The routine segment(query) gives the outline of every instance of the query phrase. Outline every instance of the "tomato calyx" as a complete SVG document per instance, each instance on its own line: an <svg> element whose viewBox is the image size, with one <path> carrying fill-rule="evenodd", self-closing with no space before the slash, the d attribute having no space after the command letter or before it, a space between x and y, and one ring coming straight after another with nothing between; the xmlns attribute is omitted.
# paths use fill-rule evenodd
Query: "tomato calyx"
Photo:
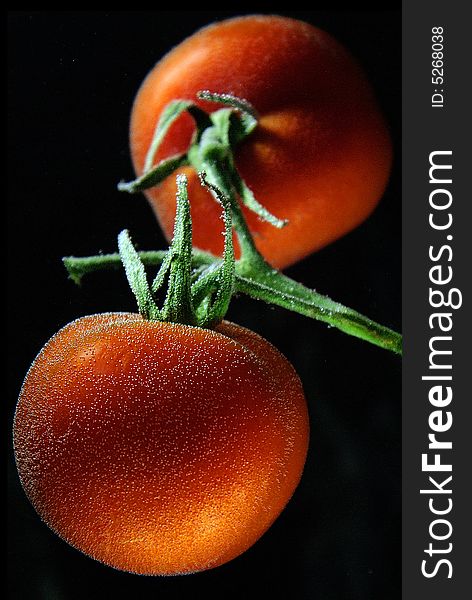
<svg viewBox="0 0 472 600"><path fill-rule="evenodd" d="M233 292L235 272L235 262L232 233L231 206L228 198L206 180L205 173L200 173L201 184L209 189L223 209L224 231L225 244L222 260L195 270L192 267L192 229L186 177L182 175L177 176L177 209L173 239L168 250L163 254L159 269L151 284L149 284L144 264L134 247L127 230L123 230L118 237L119 254L131 289L135 296L140 314L147 319L192 325L207 328L212 328L222 321L227 311ZM162 308L157 308L156 295L167 280L167 291Z"/></svg>
<svg viewBox="0 0 472 600"><path fill-rule="evenodd" d="M179 167L191 165L197 173L205 172L209 184L215 186L230 199L234 222L241 248L241 258L254 257L259 254L255 247L242 214L239 201L260 218L277 228L282 228L287 224L287 220L280 219L270 213L264 206L260 204L237 170L234 158L234 153L237 146L254 131L258 123L258 116L253 106L245 100L229 94L219 94L208 91L202 91L197 94L198 99L223 105L225 107L208 114L191 101L185 100L174 100L166 106L158 122L144 162L143 175L130 182L119 182L118 189L132 194L144 191L160 183ZM154 164L156 154L170 127L184 112L188 112L194 120L195 124L194 136L186 153L173 156Z"/></svg>
<svg viewBox="0 0 472 600"><path fill-rule="evenodd" d="M120 232L119 241L119 254L103 255L82 258L64 257L63 262L71 277L77 284L85 274L105 268L115 268L123 265L140 312L146 318L212 328L223 320L233 294L240 293L321 321L346 333L398 354L402 354L402 338L399 333L293 280L269 265L257 249L241 208L240 202L275 227L282 227L287 223L274 216L258 202L236 169L233 154L234 147L252 133L257 124L257 115L250 103L230 95L199 92L198 98L222 104L226 107L209 114L189 100L178 100L170 103L163 112L156 127L145 161L143 174L134 181L119 184L119 190L135 194L158 184L180 166L190 165L199 173L201 182L223 208L225 245L222 258L192 247L191 220L186 178L182 175L177 176L177 208L173 240L168 251L136 252L127 231ZM154 165L155 157L161 143L173 122L186 111L194 118L196 129L187 153L170 157ZM157 306L156 295L167 280L168 288L162 309ZM234 227L240 247L240 258L235 262L232 233ZM159 266L159 271L150 285L145 270L150 266Z"/></svg>

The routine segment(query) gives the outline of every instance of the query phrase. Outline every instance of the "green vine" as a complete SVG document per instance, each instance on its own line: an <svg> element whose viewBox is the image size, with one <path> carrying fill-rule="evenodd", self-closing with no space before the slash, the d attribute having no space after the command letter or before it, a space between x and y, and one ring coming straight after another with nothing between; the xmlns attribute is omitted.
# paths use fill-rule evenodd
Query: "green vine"
<svg viewBox="0 0 472 600"><path fill-rule="evenodd" d="M182 176L177 177L177 209L173 240L167 251L136 252L126 231L119 234L119 254L102 255L83 258L67 257L63 260L71 278L78 284L85 274L103 269L124 267L131 288L136 297L139 311L145 318L185 323L202 327L213 327L224 318L232 296L236 293L243 293L249 296L324 322L345 332L398 354L402 353L402 339L400 334L323 295L289 278L269 265L258 251L242 212L240 202L275 227L283 227L288 223L273 215L259 203L238 172L233 158L235 146L249 135L257 125L257 113L246 101L226 94L216 94L206 91L198 94L199 98L226 106L208 115L191 101L173 101L164 111L157 125L145 162L144 173L132 182L118 184L119 190L131 193L137 193L158 184L182 165L191 165L200 175L201 181L220 204L223 212L225 245L222 259L192 247L191 220L186 178ZM184 112L188 112L195 120L195 134L187 152L154 164L157 151L171 125ZM167 292L163 307L158 309L155 295L167 280ZM239 260L235 261L232 237L233 227L237 235L241 252ZM158 271L152 283L147 282L146 267L157 267Z"/></svg>
<svg viewBox="0 0 472 600"><path fill-rule="evenodd" d="M250 277L240 274L240 264L236 260L233 294L242 293L254 299L262 300L266 302L323 322L346 333L398 354L402 354L402 336L397 332L374 321L350 308L332 300L328 297L308 288L284 275L279 273L275 281L254 275ZM72 280L79 285L85 275L103 270L113 269L120 270L123 266L119 254L113 253L87 257L64 257L63 262ZM215 257L208 253L194 249L192 253L192 268L194 272L215 264ZM167 251L146 251L138 253L143 264L147 267L160 266L165 259ZM278 288L283 279L283 289Z"/></svg>

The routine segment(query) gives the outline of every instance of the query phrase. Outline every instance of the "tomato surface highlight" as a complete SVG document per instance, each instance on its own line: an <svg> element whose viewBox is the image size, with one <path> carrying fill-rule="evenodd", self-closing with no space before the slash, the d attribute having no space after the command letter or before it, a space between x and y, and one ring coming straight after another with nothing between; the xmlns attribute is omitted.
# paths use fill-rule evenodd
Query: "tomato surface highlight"
<svg viewBox="0 0 472 600"><path fill-rule="evenodd" d="M176 324L148 321L133 313L110 313L80 318L64 327L45 345L31 366L22 387L14 421L15 455L22 485L38 514L59 536L84 553L117 569L148 575L171 575L191 573L219 566L244 552L268 529L290 499L300 479L306 456L309 434L308 412L301 384L292 366L271 344L253 332L228 322L222 322L215 331Z"/></svg>
<svg viewBox="0 0 472 600"><path fill-rule="evenodd" d="M202 90L231 94L248 100L260 114L259 127L237 149L235 165L260 202L274 215L290 223L280 231L244 208L244 213L259 250L270 264L278 268L286 267L339 238L364 221L376 206L384 191L390 173L392 153L390 137L370 84L361 68L345 48L327 33L306 23L286 17L252 15L218 22L199 31L170 51L149 73L135 99L131 116L130 135L131 154L136 173L140 176L156 124L165 106L174 99L196 100L196 93ZM192 210L194 245L217 255L221 254L223 246L219 208L208 192L200 186L197 175L191 168L183 167L177 171L187 174ZM175 211L175 174L145 193L167 237L172 238ZM190 115L184 114L171 127L156 157L156 162L186 150L195 128ZM220 106L199 100L198 105L210 113Z"/></svg>

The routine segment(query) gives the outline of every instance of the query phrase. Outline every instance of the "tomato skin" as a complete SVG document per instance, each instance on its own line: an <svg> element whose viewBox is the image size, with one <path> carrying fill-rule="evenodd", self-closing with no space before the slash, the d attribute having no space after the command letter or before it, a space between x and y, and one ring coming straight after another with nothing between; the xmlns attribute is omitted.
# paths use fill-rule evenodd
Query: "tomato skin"
<svg viewBox="0 0 472 600"><path fill-rule="evenodd" d="M309 432L307 408L299 379L289 362L270 344L255 333L225 321L214 331L173 324L147 321L131 313L111 313L81 318L67 325L46 344L30 368L21 391L14 422L15 455L22 485L38 514L58 535L86 554L117 569L148 575L172 575L189 573L215 567L241 554L267 530L290 498L299 481L306 456Z"/></svg>
<svg viewBox="0 0 472 600"><path fill-rule="evenodd" d="M131 154L136 173L141 174L155 125L163 109L172 99L194 99L199 90L233 94L246 99L254 105L261 117L259 127L239 148L236 158L238 169L260 202L278 217L289 219L289 225L279 231L248 211L244 211L259 250L274 267L283 268L341 237L365 220L375 207L383 193L389 176L392 154L390 137L366 76L348 52L328 34L306 23L285 17L254 15L226 20L204 28L185 40L166 55L149 73L135 99L131 116L130 135ZM188 175L194 233L194 245L215 254L222 253L220 209L198 182L196 174L188 167L180 170ZM167 237L171 239L175 212L175 174L146 194ZM158 160L186 150L194 127L190 117L184 114L172 127L157 156ZM219 107L200 100L199 105L209 112Z"/></svg>

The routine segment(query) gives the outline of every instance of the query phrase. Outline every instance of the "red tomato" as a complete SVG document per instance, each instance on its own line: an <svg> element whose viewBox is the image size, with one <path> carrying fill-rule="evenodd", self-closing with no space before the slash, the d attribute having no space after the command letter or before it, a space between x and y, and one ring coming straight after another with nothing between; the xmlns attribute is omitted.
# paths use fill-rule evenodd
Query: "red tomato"
<svg viewBox="0 0 472 600"><path fill-rule="evenodd" d="M309 435L307 409L300 381L290 363L268 342L251 331L224 321L215 331L174 324L147 321L135 314L113 313L85 317L68 324L45 345L28 372L20 396L14 423L15 454L21 481L28 496L41 518L62 538L91 557L119 569L144 574L185 574L215 567L241 554L265 532L287 503L299 481L305 460Z"/></svg>
<svg viewBox="0 0 472 600"><path fill-rule="evenodd" d="M283 268L344 235L365 220L377 204L384 191L391 165L391 143L387 129L366 76L353 58L338 42L326 33L304 22L276 16L245 16L216 23L197 32L168 53L147 76L134 101L130 129L131 153L137 175L141 174L145 157L158 119L165 106L174 99L194 99L199 90L233 94L251 102L261 116L257 130L238 148L236 159L238 169L260 202L277 217L290 220L285 228L278 230L245 209L245 214L259 250L274 267ZM195 173L190 168L182 168L188 177L194 229L194 246L221 255L223 246L219 208L206 190L202 189ZM167 237L171 239L175 212L175 174L146 193ZM195 126L189 115L183 115L171 128L156 158L160 160L186 150ZM207 111L213 111L220 106L199 101L199 105Z"/></svg>

